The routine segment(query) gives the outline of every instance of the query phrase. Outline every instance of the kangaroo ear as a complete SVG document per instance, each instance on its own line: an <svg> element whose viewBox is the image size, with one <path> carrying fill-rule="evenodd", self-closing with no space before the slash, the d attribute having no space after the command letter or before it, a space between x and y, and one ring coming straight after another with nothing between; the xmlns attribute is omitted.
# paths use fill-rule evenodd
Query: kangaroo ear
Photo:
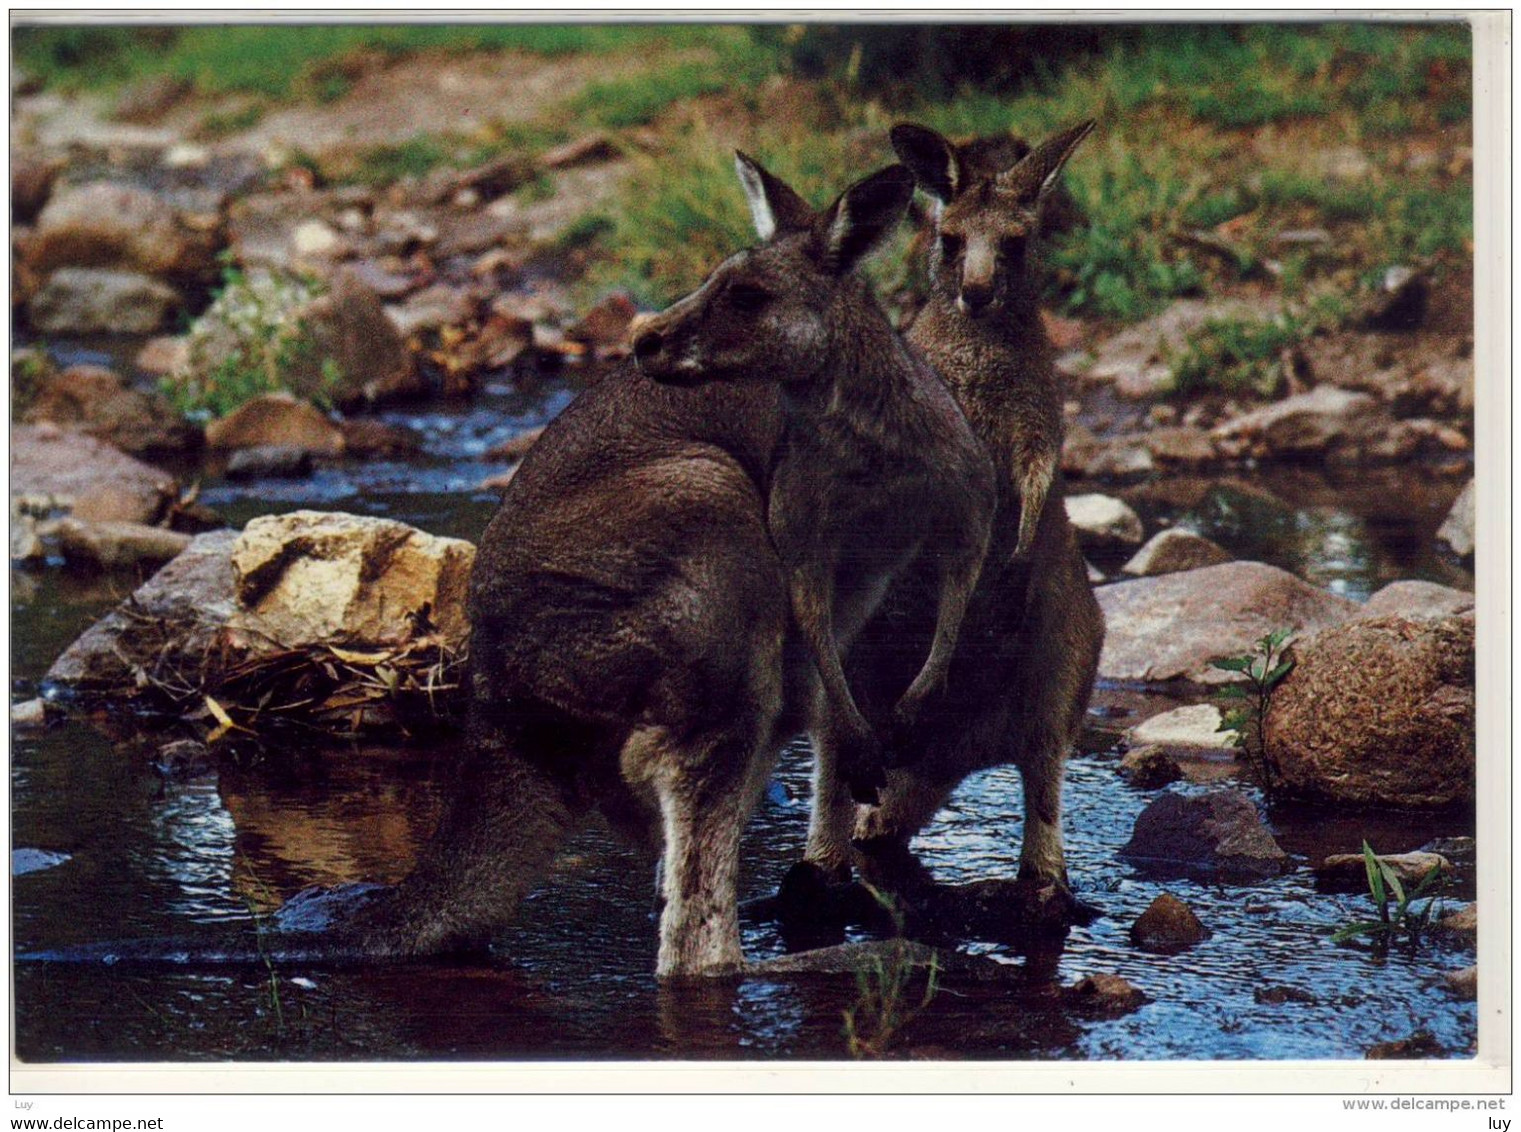
<svg viewBox="0 0 1521 1132"><path fill-rule="evenodd" d="M901 221L912 198L915 183L912 173L902 165L893 165L866 178L846 190L836 202L818 218L816 229L822 265L831 272L843 273L851 269L888 233Z"/></svg>
<svg viewBox="0 0 1521 1132"><path fill-rule="evenodd" d="M1044 141L1019 162L998 177L997 184L1000 191L1016 193L1023 202L1036 204L1042 203L1055 186L1065 163L1078 146L1095 128L1096 121L1089 119Z"/></svg>
<svg viewBox="0 0 1521 1132"><path fill-rule="evenodd" d="M780 231L808 229L814 219L814 212L798 194L743 152L735 151L736 170L747 198L757 233L762 242L769 240Z"/></svg>
<svg viewBox="0 0 1521 1132"><path fill-rule="evenodd" d="M960 189L963 180L961 166L954 147L947 139L933 130L913 124L899 124L890 131L891 143L900 161L911 170L919 186L943 203L949 203Z"/></svg>

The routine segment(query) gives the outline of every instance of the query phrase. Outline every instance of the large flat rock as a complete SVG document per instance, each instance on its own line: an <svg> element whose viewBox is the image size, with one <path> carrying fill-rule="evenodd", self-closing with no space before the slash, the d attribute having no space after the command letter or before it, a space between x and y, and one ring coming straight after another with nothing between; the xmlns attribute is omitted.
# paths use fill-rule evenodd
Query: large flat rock
<svg viewBox="0 0 1521 1132"><path fill-rule="evenodd" d="M1211 660L1249 653L1258 639L1283 627L1306 633L1341 623L1359 611L1357 603L1308 584L1280 569L1257 562L1232 562L1210 567L1110 584L1095 589L1107 623L1099 674L1106 679L1147 683L1183 679L1204 683L1222 683L1238 677L1211 667Z"/></svg>

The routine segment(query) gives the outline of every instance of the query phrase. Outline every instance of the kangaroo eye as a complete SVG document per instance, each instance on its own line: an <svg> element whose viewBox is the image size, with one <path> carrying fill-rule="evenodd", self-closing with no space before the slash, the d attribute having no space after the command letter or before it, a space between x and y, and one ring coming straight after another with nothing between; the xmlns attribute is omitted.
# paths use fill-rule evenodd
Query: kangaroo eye
<svg viewBox="0 0 1521 1132"><path fill-rule="evenodd" d="M728 290L728 299L736 309L749 314L761 309L771 298L771 294L761 287L745 283L734 283Z"/></svg>
<svg viewBox="0 0 1521 1132"><path fill-rule="evenodd" d="M999 255L1006 260L1016 263L1024 253L1026 241L1022 235L1017 237L1006 237L1000 240L999 247Z"/></svg>
<svg viewBox="0 0 1521 1132"><path fill-rule="evenodd" d="M949 260L953 260L960 256L964 240L959 236L948 234L942 234L940 238L940 245L943 256Z"/></svg>

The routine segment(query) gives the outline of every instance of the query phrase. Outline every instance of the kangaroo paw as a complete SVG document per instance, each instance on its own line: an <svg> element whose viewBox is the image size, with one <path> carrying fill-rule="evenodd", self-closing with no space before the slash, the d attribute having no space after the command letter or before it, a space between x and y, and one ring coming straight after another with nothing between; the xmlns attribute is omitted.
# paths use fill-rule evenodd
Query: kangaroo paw
<svg viewBox="0 0 1521 1132"><path fill-rule="evenodd" d="M880 800L880 792L886 785L886 751L874 737L842 743L839 754L839 773L844 780L854 801L859 804L876 805Z"/></svg>

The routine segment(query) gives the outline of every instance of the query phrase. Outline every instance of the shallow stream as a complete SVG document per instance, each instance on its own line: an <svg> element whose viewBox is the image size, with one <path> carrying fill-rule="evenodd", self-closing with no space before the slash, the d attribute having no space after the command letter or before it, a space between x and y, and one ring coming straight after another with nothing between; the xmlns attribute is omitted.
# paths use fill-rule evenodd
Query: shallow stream
<svg viewBox="0 0 1521 1132"><path fill-rule="evenodd" d="M966 948L1022 968L1018 981L982 992L945 989L903 1027L893 1050L912 1057L994 1059L1361 1059L1372 1044L1428 1033L1446 1057L1472 1056L1477 1011L1442 988L1441 974L1473 963L1473 948L1439 941L1382 955L1329 943L1330 931L1371 911L1366 895L1317 892L1308 865L1368 840L1381 851L1404 852L1437 837L1473 835L1472 817L1273 806L1266 815L1296 868L1278 879L1240 887L1145 879L1115 857L1154 791L1132 789L1116 773L1115 741L1126 726L1179 702L1156 692L1100 687L1083 750L1070 764L1065 810L1072 881L1104 914L1049 952L1022 955L997 944L968 940ZM15 969L16 1052L23 1061L846 1058L843 1018L861 994L852 978L661 988L654 982L653 862L596 827L579 835L485 962L334 971L277 960L248 968L156 970L20 962ZM214 924L255 937L260 917L303 886L401 877L435 821L453 741L403 748L263 749L224 764L203 779L165 780L150 765L157 744L190 734L180 722L96 718L16 734L12 761L14 942L19 951L98 941L182 935ZM1404 468L1390 475L1281 473L1162 483L1123 491L1148 521L1191 525L1241 557L1269 561L1358 599L1392 579L1416 577L1471 587L1472 578L1434 552L1432 535L1462 484ZM574 394L569 382L551 378L526 392L504 383L466 405L382 414L425 435L421 459L342 464L300 480L207 481L201 498L237 526L256 515L308 506L392 517L436 533L478 540L496 500L476 485L505 466L479 459L489 446L552 417ZM56 567L12 574L13 699L31 698L46 667L77 634L133 587L133 578L85 576ZM969 780L914 846L941 881L1013 877L1021 829L1018 774L998 769ZM806 827L807 759L794 744L748 832L744 897L769 894L801 850ZM1184 899L1212 932L1208 940L1172 958L1138 952L1127 935L1137 915L1164 889ZM1056 990L1094 971L1122 974L1151 998L1139 1011L1103 1021L1071 1014ZM785 950L774 924L746 922L744 944L751 959ZM1472 900L1471 868L1451 898ZM63 359L94 361L92 348Z"/></svg>

